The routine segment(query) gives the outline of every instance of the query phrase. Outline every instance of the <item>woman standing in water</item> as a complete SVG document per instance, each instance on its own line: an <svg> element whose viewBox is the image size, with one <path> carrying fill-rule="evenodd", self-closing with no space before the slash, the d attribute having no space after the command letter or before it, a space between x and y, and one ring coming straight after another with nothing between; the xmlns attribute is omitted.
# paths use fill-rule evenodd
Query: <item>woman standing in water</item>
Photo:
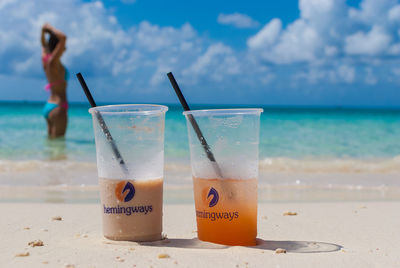
<svg viewBox="0 0 400 268"><path fill-rule="evenodd" d="M66 48L66 35L59 30L47 23L43 25L41 34L42 52L42 60L43 66L48 82L45 88L51 94L46 104L43 109L43 114L46 119L48 127L48 136L51 138L55 138L64 136L67 128L67 114L68 106L66 90L67 87L68 73L67 69L63 66L60 59ZM46 34L48 34L49 38L46 38Z"/></svg>

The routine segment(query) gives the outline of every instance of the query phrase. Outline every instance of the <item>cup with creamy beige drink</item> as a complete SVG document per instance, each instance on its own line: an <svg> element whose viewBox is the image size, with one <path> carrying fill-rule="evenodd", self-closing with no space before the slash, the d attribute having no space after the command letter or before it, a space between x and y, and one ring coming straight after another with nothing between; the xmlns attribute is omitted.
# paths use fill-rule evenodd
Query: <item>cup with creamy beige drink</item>
<svg viewBox="0 0 400 268"><path fill-rule="evenodd" d="M106 238L114 240L137 241L153 241L162 239L162 217L164 161L164 134L165 114L168 108L160 105L134 104L130 105L121 105L99 106L88 110L92 114L96 145L97 163L101 202L101 210L103 221L103 233ZM106 134L104 130L105 125L111 135ZM100 113L102 120L98 120Z"/></svg>

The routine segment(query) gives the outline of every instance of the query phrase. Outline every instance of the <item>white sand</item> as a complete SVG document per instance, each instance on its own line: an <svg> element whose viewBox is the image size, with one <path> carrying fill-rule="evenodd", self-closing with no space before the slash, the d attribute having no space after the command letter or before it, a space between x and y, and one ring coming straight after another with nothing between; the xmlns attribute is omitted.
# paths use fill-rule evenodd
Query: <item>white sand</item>
<svg viewBox="0 0 400 268"><path fill-rule="evenodd" d="M101 211L99 205L85 204L43 204L0 203L1 216L0 221L0 267L65 267L69 264L75 267L136 267L186 267L400 267L400 202L336 202L332 203L283 203L261 204L259 208L259 218L258 222L260 245L256 247L225 247L196 240L194 205L166 205L164 209L164 231L168 236L168 240L152 243L115 242L104 239L101 234ZM44 246L31 248L27 243L39 239L44 242ZM287 254L274 254L276 248L283 248L287 250ZM297 216L282 216L287 211L297 212ZM29 252L29 256L16 258L15 254ZM53 216L61 216L63 221L52 221ZM161 254L168 254L169 258L157 258Z"/></svg>

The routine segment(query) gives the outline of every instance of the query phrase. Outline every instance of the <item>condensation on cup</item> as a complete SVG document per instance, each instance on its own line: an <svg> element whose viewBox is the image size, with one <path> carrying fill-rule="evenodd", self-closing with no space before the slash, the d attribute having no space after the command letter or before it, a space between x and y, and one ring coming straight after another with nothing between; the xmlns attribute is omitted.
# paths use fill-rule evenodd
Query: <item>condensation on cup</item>
<svg viewBox="0 0 400 268"><path fill-rule="evenodd" d="M103 233L106 238L114 240L139 241L153 241L162 239L162 218L164 163L164 136L165 114L169 107L158 105L131 104L133 105L121 105L99 106L88 110L92 114L96 146L97 163L101 202L101 210L103 222ZM97 113L100 113L109 132L124 162L124 167L121 166L121 159L117 159L110 141L104 133L104 126L100 126Z"/></svg>
<svg viewBox="0 0 400 268"><path fill-rule="evenodd" d="M262 109L217 109L215 110L195 110L183 112L187 120L191 158L198 237L200 240L227 245L234 245L251 246L256 245L257 227L257 195L259 134L260 116ZM202 137L193 127L194 119L202 133ZM215 161L210 161L210 152L213 156ZM204 145L204 141L209 145L206 149Z"/></svg>

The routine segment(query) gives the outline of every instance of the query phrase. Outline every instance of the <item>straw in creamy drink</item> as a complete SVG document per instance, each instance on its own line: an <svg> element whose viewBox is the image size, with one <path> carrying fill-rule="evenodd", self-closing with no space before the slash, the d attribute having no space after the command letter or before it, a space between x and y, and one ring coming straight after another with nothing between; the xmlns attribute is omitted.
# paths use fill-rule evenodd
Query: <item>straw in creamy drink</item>
<svg viewBox="0 0 400 268"><path fill-rule="evenodd" d="M97 166L101 199L101 210L103 221L103 233L106 238L114 240L139 241L153 241L162 239L162 212L164 165L164 132L165 112L169 109L165 106L146 104L123 105L98 106L88 110L92 115L96 146Z"/></svg>
<svg viewBox="0 0 400 268"><path fill-rule="evenodd" d="M103 233L105 237L114 240L141 241L152 241L161 239L162 225L163 179L129 180L123 180L99 178L99 183L100 189L103 220Z"/></svg>

